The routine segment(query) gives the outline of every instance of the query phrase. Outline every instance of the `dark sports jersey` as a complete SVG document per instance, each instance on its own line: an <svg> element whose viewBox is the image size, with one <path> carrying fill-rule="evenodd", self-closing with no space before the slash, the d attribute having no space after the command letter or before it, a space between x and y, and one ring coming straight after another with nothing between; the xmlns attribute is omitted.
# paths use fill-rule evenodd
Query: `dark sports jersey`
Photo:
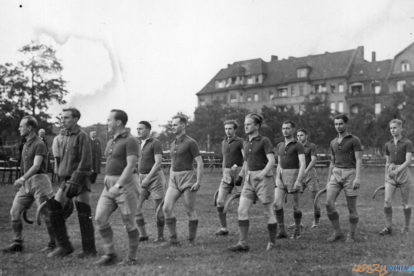
<svg viewBox="0 0 414 276"><path fill-rule="evenodd" d="M193 162L196 157L200 155L199 148L197 142L192 138L186 135L184 135L175 139L171 144L171 150L170 150L172 166L172 170L175 172L193 170Z"/></svg>
<svg viewBox="0 0 414 276"><path fill-rule="evenodd" d="M144 144L140 153L139 162L139 173L142 174L148 174L151 170L153 166L155 163L155 157L153 157L157 154L161 154L162 156L162 149L161 144L159 140L155 138L149 138ZM140 147L142 142L140 140Z"/></svg>
<svg viewBox="0 0 414 276"><path fill-rule="evenodd" d="M235 136L235 137L229 139L228 137L225 138L222 143L222 152L224 164L225 168L231 168L235 163L238 167L243 165L243 157L242 153L243 145L243 141L244 140L239 137Z"/></svg>
<svg viewBox="0 0 414 276"><path fill-rule="evenodd" d="M385 154L390 157L389 158L389 162L394 164L399 165L403 164L406 160L406 153L411 152L413 152L413 146L412 142L408 139L404 137L397 141L397 144L395 144L393 139L385 144Z"/></svg>
<svg viewBox="0 0 414 276"><path fill-rule="evenodd" d="M247 166L249 171L263 170L267 164L268 160L266 155L272 153L273 155L273 148L269 138L260 135L255 137L250 140L245 140L243 145L245 156L245 161L247 162Z"/></svg>
<svg viewBox="0 0 414 276"><path fill-rule="evenodd" d="M282 169L298 169L300 168L300 164L298 155L300 154L304 154L304 149L303 145L299 142L295 140L290 142L286 145L285 142L281 142L278 144L277 149L278 157L280 157L281 164L280 165Z"/></svg>
<svg viewBox="0 0 414 276"><path fill-rule="evenodd" d="M41 139L41 138L36 135L26 141L23 147L21 163L22 175L24 174L33 166L35 157L36 155L44 157L43 158L43 160L39 169L36 173L46 173L47 159L47 149L44 142Z"/></svg>
<svg viewBox="0 0 414 276"><path fill-rule="evenodd" d="M351 134L347 134L342 140L341 143L338 143L338 136L331 141L330 146L332 157L333 163L335 167L340 168L356 168L355 152L362 151L361 143L359 138Z"/></svg>
<svg viewBox="0 0 414 276"><path fill-rule="evenodd" d="M306 163L306 167L310 164L311 160L311 157L314 156L316 157L317 155L316 146L315 144L308 141L304 144L303 144L305 156Z"/></svg>
<svg viewBox="0 0 414 276"><path fill-rule="evenodd" d="M108 141L105 152L106 159L107 161L105 175L117 176L121 175L123 171L127 165L127 156L134 155L138 157L139 152L137 139L130 134L129 131L124 131L123 133L119 134L112 139Z"/></svg>

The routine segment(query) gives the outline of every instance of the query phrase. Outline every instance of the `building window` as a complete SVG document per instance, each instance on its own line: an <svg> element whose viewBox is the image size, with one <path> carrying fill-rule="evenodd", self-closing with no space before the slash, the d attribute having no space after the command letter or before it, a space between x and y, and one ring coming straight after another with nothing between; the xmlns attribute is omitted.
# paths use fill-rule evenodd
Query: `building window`
<svg viewBox="0 0 414 276"><path fill-rule="evenodd" d="M318 93L328 92L327 91L327 89L326 84L320 84L313 86L315 87L315 91Z"/></svg>
<svg viewBox="0 0 414 276"><path fill-rule="evenodd" d="M288 90L285 86L285 88L281 88L277 89L277 96L280 97L287 97L288 95Z"/></svg>
<svg viewBox="0 0 414 276"><path fill-rule="evenodd" d="M235 94L230 94L230 103L233 103L237 102L237 95Z"/></svg>
<svg viewBox="0 0 414 276"><path fill-rule="evenodd" d="M405 80L399 80L401 81L397 81L397 91L401 92L405 90L404 89L406 82Z"/></svg>
<svg viewBox="0 0 414 276"><path fill-rule="evenodd" d="M301 69L297 69L297 77L300 78L306 78L308 74L308 69L306 68L299 68Z"/></svg>
<svg viewBox="0 0 414 276"><path fill-rule="evenodd" d="M362 94L363 90L363 85L361 84L355 84L351 85L351 95L357 95Z"/></svg>
<svg viewBox="0 0 414 276"><path fill-rule="evenodd" d="M256 93L254 93L253 98L255 102L258 102L259 100L259 95Z"/></svg>
<svg viewBox="0 0 414 276"><path fill-rule="evenodd" d="M247 84L255 84L255 80L256 80L255 76L252 76L247 79Z"/></svg>
<svg viewBox="0 0 414 276"><path fill-rule="evenodd" d="M331 102L330 105L330 107L331 113L335 113L336 111L336 103L335 102Z"/></svg>
<svg viewBox="0 0 414 276"><path fill-rule="evenodd" d="M375 103L375 114L377 115L381 113L381 103Z"/></svg>
<svg viewBox="0 0 414 276"><path fill-rule="evenodd" d="M239 92L239 101L242 102L244 101L244 96L242 92Z"/></svg>
<svg viewBox="0 0 414 276"><path fill-rule="evenodd" d="M200 106L202 106L206 105L206 101L205 98L200 98L199 101Z"/></svg>
<svg viewBox="0 0 414 276"><path fill-rule="evenodd" d="M338 101L338 111L339 113L343 113L344 111L344 102L340 101L339 103Z"/></svg>
<svg viewBox="0 0 414 276"><path fill-rule="evenodd" d="M407 61L403 61L401 64L401 71L404 72L410 71L410 65Z"/></svg>
<svg viewBox="0 0 414 276"><path fill-rule="evenodd" d="M359 112L359 106L357 105L353 105L351 108L351 113L354 114L358 114Z"/></svg>
<svg viewBox="0 0 414 276"><path fill-rule="evenodd" d="M248 94L247 97L247 102L251 102L252 101L252 97L251 94Z"/></svg>
<svg viewBox="0 0 414 276"><path fill-rule="evenodd" d="M341 93L345 92L345 88L344 84L340 84L339 83L338 88L339 93Z"/></svg>
<svg viewBox="0 0 414 276"><path fill-rule="evenodd" d="M269 94L269 99L271 100L275 99L275 95L273 91L270 91Z"/></svg>
<svg viewBox="0 0 414 276"><path fill-rule="evenodd" d="M236 77L232 77L231 80L231 85L235 85L236 84L237 78Z"/></svg>
<svg viewBox="0 0 414 276"><path fill-rule="evenodd" d="M381 92L381 85L379 84L375 84L374 87L374 93L376 94L380 94Z"/></svg>
<svg viewBox="0 0 414 276"><path fill-rule="evenodd" d="M330 87L331 93L335 93L336 88L335 84L331 84Z"/></svg>
<svg viewBox="0 0 414 276"><path fill-rule="evenodd" d="M292 85L291 88L291 95L294 97L299 95L299 93L297 85Z"/></svg>

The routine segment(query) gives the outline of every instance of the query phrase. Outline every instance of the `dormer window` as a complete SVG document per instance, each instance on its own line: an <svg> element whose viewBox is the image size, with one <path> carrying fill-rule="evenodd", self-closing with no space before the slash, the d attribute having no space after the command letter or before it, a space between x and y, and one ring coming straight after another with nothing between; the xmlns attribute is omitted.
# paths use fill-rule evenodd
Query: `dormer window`
<svg viewBox="0 0 414 276"><path fill-rule="evenodd" d="M404 72L410 71L410 65L407 61L403 61L402 63L401 61L401 71Z"/></svg>
<svg viewBox="0 0 414 276"><path fill-rule="evenodd" d="M308 74L308 68L301 68L297 69L297 78L306 78Z"/></svg>

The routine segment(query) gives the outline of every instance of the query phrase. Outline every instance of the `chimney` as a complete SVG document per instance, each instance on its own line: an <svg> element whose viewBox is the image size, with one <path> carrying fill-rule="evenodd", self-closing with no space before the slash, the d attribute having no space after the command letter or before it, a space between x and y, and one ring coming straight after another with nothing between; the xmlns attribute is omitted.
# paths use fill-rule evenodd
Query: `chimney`
<svg viewBox="0 0 414 276"><path fill-rule="evenodd" d="M276 55L271 55L271 61L278 61L278 56Z"/></svg>
<svg viewBox="0 0 414 276"><path fill-rule="evenodd" d="M372 62L376 62L376 52L374 51L372 51Z"/></svg>
<svg viewBox="0 0 414 276"><path fill-rule="evenodd" d="M231 66L231 64L227 64L227 68L230 68Z"/></svg>

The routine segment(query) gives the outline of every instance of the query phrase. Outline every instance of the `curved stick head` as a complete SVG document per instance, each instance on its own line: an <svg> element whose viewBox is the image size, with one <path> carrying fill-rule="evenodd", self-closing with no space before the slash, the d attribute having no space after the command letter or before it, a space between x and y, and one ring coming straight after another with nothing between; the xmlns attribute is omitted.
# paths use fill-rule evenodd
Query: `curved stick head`
<svg viewBox="0 0 414 276"><path fill-rule="evenodd" d="M372 196L372 199L375 199L377 193L381 190L385 190L385 185L378 187L374 192Z"/></svg>
<svg viewBox="0 0 414 276"><path fill-rule="evenodd" d="M214 194L213 198L214 202L214 206L216 207L217 205L217 201L219 190L217 189Z"/></svg>
<svg viewBox="0 0 414 276"><path fill-rule="evenodd" d="M36 214L36 221L39 226L41 225L41 214L43 211L43 209L47 207L47 205L48 201L43 201L45 202L41 203L37 209Z"/></svg>
<svg viewBox="0 0 414 276"><path fill-rule="evenodd" d="M318 204L319 198L321 195L327 192L327 189L325 188L321 190L316 194L314 201L314 207L316 208Z"/></svg>
<svg viewBox="0 0 414 276"><path fill-rule="evenodd" d="M25 209L22 214L24 221L29 224L33 224L35 222L31 220L27 217L27 213L28 209Z"/></svg>
<svg viewBox="0 0 414 276"><path fill-rule="evenodd" d="M241 193L236 193L232 195L231 195L227 200L224 205L223 212L224 213L226 214L229 208L233 201L239 198L240 198Z"/></svg>
<svg viewBox="0 0 414 276"><path fill-rule="evenodd" d="M159 220L164 220L164 215L162 210L163 208L164 202L164 198L158 206L156 210L156 218Z"/></svg>

